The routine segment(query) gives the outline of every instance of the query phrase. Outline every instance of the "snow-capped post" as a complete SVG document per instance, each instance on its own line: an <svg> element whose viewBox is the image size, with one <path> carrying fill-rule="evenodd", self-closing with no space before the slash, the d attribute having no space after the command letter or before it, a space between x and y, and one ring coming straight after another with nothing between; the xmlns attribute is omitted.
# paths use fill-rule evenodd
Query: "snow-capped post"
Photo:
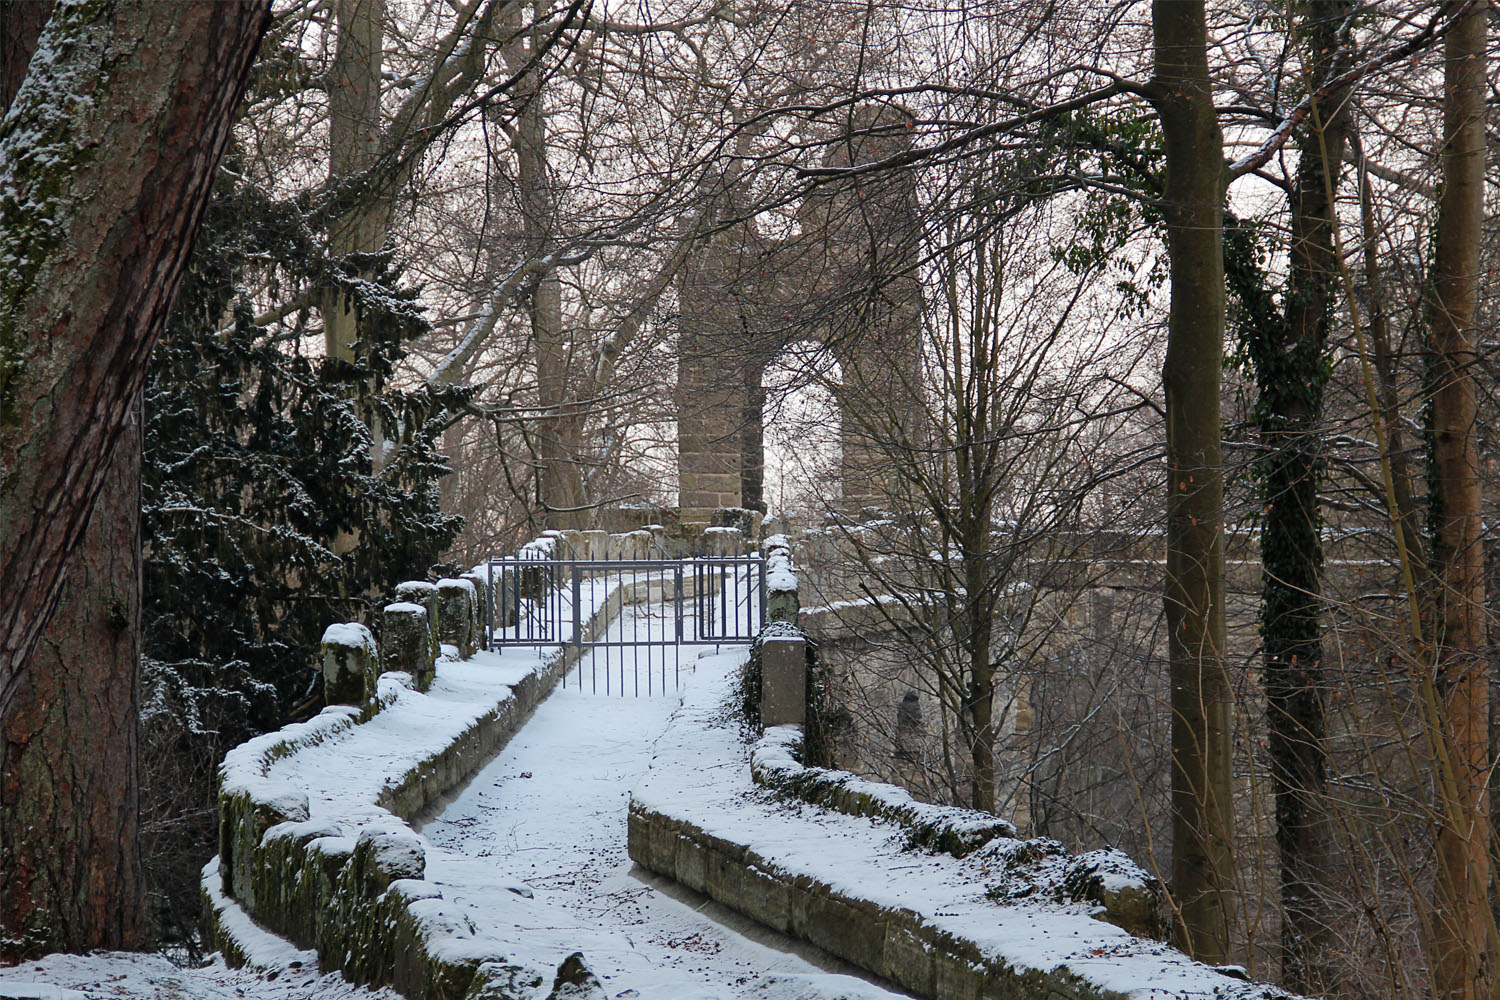
<svg viewBox="0 0 1500 1000"><path fill-rule="evenodd" d="M763 543L766 566L766 617L768 621L782 621L796 624L799 611L798 579L793 567L790 543L785 535L778 534L767 537Z"/></svg>
<svg viewBox="0 0 1500 1000"><path fill-rule="evenodd" d="M404 671L411 675L419 692L428 690L435 673L435 653L428 612L422 605L400 601L385 606L382 619L381 664L382 671Z"/></svg>
<svg viewBox="0 0 1500 1000"><path fill-rule="evenodd" d="M474 587L470 581L456 578L438 580L436 585L438 616L438 636L440 642L457 646L459 658L467 659L475 653L474 609L477 595Z"/></svg>
<svg viewBox="0 0 1500 1000"><path fill-rule="evenodd" d="M744 550L744 534L736 527L709 527L704 530L702 555L713 557L736 557L742 555Z"/></svg>
<svg viewBox="0 0 1500 1000"><path fill-rule="evenodd" d="M322 638L322 666L326 704L360 705L375 693L378 673L378 653L376 643L369 629L359 623L338 623L328 626Z"/></svg>
<svg viewBox="0 0 1500 1000"><path fill-rule="evenodd" d="M438 654L438 615L437 590L435 585L426 581L412 580L398 583L395 589L395 601L417 604L426 609L434 657Z"/></svg>
<svg viewBox="0 0 1500 1000"><path fill-rule="evenodd" d="M473 627L474 643L477 648L484 648L487 638L485 632L489 619L489 611L494 595L490 593L486 576L473 570L460 575L459 579L466 580L473 586L476 598L473 604Z"/></svg>

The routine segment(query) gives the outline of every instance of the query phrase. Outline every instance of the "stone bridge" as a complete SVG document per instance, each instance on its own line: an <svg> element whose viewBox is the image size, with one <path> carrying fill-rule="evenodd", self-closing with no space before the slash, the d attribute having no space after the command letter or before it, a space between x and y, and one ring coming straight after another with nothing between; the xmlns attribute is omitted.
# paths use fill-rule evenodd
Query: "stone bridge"
<svg viewBox="0 0 1500 1000"><path fill-rule="evenodd" d="M314 719L250 741L228 754L220 777L220 854L203 871L204 896L215 943L237 964L319 963L358 983L388 984L412 1000L601 1000L620 995L889 1000L905 994L938 1000L1157 997L1251 999L1268 990L1195 963L1153 939L1163 932L1160 886L1118 850L1069 855L1054 841L1025 839L1002 817L918 802L903 789L802 763L806 655L794 624L800 583L783 539L742 537L740 545L767 549L775 617L753 649L704 647L682 694L652 703L553 688L584 652L566 635L550 650L497 653L483 648L481 607L493 604L488 573L402 584L372 623L335 623L325 635L322 671L329 707ZM661 588L635 587L627 595L589 586L580 626L586 637L605 636L635 604L659 599ZM651 528L623 534L548 532L530 550L583 546L583 555L640 556ZM488 800L515 800L473 858L461 850ZM725 707L745 703L757 677L764 734L747 736ZM761 927L753 944L704 910L705 897ZM688 544L663 528L657 547ZM795 952L808 944L821 956L814 966ZM526 858L552 859L528 870Z"/></svg>

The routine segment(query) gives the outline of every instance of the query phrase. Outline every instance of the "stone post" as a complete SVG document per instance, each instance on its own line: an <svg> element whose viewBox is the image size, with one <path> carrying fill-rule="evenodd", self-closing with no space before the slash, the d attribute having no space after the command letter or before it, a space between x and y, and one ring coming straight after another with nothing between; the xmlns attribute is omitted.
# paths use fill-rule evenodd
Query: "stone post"
<svg viewBox="0 0 1500 1000"><path fill-rule="evenodd" d="M763 727L793 724L803 726L806 710L806 639L799 634L778 634L763 637L760 646L762 673L761 696L761 720Z"/></svg>
<svg viewBox="0 0 1500 1000"><path fill-rule="evenodd" d="M395 601L400 602L407 602L420 605L426 609L433 648L433 656L437 655L439 641L437 627L438 613L436 585L426 581L412 580L397 584L395 591Z"/></svg>
<svg viewBox="0 0 1500 1000"><path fill-rule="evenodd" d="M766 616L768 621L780 621L796 624L800 608L798 578L793 568L789 542L784 535L773 535L764 540L763 546L766 562L767 603Z"/></svg>
<svg viewBox="0 0 1500 1000"><path fill-rule="evenodd" d="M421 605L408 602L396 602L384 607L382 620L381 666L384 671L404 671L411 675L418 690L427 691L435 675L435 652L427 610Z"/></svg>
<svg viewBox="0 0 1500 1000"><path fill-rule="evenodd" d="M459 579L470 581L477 597L474 603L473 614L474 644L479 648L484 648L486 640L486 628L489 623L487 618L489 602L493 600L493 595L489 593L489 586L486 576L477 572L462 573Z"/></svg>
<svg viewBox="0 0 1500 1000"><path fill-rule="evenodd" d="M474 654L476 647L474 635L474 606L476 599L475 589L469 580L449 578L440 580L436 585L438 616L438 641L456 646L460 659L467 659Z"/></svg>
<svg viewBox="0 0 1500 1000"><path fill-rule="evenodd" d="M375 695L379 659L375 641L368 628L358 623L339 623L328 626L322 638L322 664L326 705L340 704L358 705Z"/></svg>
<svg viewBox="0 0 1500 1000"><path fill-rule="evenodd" d="M607 546L608 532L600 528L581 531L582 541L582 557L591 560L602 558Z"/></svg>
<svg viewBox="0 0 1500 1000"><path fill-rule="evenodd" d="M702 555L713 557L736 557L743 554L744 544L744 537L740 529L733 527L709 527L704 530Z"/></svg>

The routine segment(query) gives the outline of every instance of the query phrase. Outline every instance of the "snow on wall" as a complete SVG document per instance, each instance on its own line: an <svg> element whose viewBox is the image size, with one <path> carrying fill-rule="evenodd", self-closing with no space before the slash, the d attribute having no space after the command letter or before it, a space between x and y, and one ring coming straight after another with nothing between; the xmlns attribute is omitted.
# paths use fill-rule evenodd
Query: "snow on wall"
<svg viewBox="0 0 1500 1000"><path fill-rule="evenodd" d="M219 947L233 960L252 963L268 946L246 930L257 923L302 949L315 949L323 966L357 983L388 984L412 1000L457 1000L467 996L527 993L551 978L553 970L532 968L512 957L513 944L483 936L425 880L425 851L408 822L461 782L511 736L577 657L578 649L564 646L545 655L478 653L467 660L442 660L429 691L417 691L409 675L393 671L378 678L375 696L362 705L333 705L312 719L248 741L227 753L219 774L220 854L203 872L204 907ZM623 605L606 580L585 588L584 629L592 635ZM334 626L337 640L364 640L362 626Z"/></svg>
<svg viewBox="0 0 1500 1000"><path fill-rule="evenodd" d="M1166 944L1138 937L1093 917L1100 907L1089 901L1059 901L1045 892L1015 894L1017 872L1049 856L1037 842L998 838L963 858L911 850L903 829L803 803L790 805L752 779L749 752L727 707L745 654L733 653L700 659L677 715L659 742L651 769L631 797L628 846L632 859L778 931L799 937L923 997L1002 997L1027 1000L1066 996L1075 1000L1197 998L1276 1000L1291 996L1275 987L1254 984L1195 962ZM1094 874L1108 882L1111 859L1096 859Z"/></svg>
<svg viewBox="0 0 1500 1000"><path fill-rule="evenodd" d="M759 785L849 814L888 820L902 827L914 845L963 857L999 838L1014 838L1016 831L1012 824L996 815L960 808L917 802L905 789L889 784L864 780L848 772L829 769L804 767L798 759L803 737L800 726L771 726L750 751L750 770L753 780Z"/></svg>

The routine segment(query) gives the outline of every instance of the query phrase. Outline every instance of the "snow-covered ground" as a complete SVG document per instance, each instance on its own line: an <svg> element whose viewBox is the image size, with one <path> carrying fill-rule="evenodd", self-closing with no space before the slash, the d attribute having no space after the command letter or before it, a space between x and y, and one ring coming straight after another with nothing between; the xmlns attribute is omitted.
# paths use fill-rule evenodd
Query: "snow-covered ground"
<svg viewBox="0 0 1500 1000"><path fill-rule="evenodd" d="M612 696L603 694L604 651L584 659L582 690L570 676L568 688L555 690L516 737L421 832L429 845L427 879L441 885L445 898L469 906L471 918L497 937L525 943L527 961L554 966L570 953L581 950L611 996L793 1000L820 998L890 998L899 996L848 973L854 970L806 946L765 929L635 867L625 852L629 794L650 764L654 744L680 700L672 686L651 696L619 696L620 651L611 651ZM634 692L634 654L627 651L623 664L628 691ZM683 671L690 671L696 648L682 650ZM659 679L662 664L658 650L652 661ZM597 694L588 679L600 676Z"/></svg>
<svg viewBox="0 0 1500 1000"><path fill-rule="evenodd" d="M679 660L671 650L600 649L586 656L505 748L422 831L428 854L427 877L476 924L477 937L499 940L515 958L549 975L567 954L581 951L612 997L747 1000L891 1000L897 995L858 977L854 969L635 867L626 854L627 808L631 790L648 769L655 742L679 704L678 671L687 683L698 647L684 647ZM260 971L227 969L219 959L201 969L181 969L159 955L101 953L89 956L58 955L0 971L0 997L174 1000L398 1000L392 991L363 989L317 969L314 956L260 931L272 967ZM312 813L363 816L394 764L385 758L410 751L381 727L417 725L436 739L462 721L443 711L535 669L536 652L517 649L442 665L430 700L432 717L415 720L395 711L297 754L297 770L320 777L309 790ZM618 640L635 615L663 617L662 607L628 607L609 635ZM271 769L274 778L293 763L290 757Z"/></svg>
<svg viewBox="0 0 1500 1000"><path fill-rule="evenodd" d="M225 1000L402 1000L389 990L371 990L351 985L339 973L320 974L314 965L302 963L258 972L247 969L228 969L220 959L198 970L180 968L161 955L112 952L102 952L89 955L52 954L38 961L0 970L0 998L36 998L40 1000Z"/></svg>

